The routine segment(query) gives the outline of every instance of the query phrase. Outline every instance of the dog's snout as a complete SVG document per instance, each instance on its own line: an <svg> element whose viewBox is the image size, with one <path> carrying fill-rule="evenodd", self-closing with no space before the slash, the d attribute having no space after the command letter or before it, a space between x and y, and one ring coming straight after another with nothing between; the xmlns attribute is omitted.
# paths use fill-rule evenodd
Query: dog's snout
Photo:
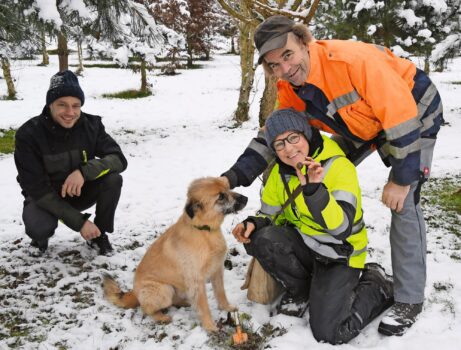
<svg viewBox="0 0 461 350"><path fill-rule="evenodd" d="M248 199L246 196L236 193L234 199L235 197L235 207L234 207L236 211L243 209L246 205L248 201Z"/></svg>

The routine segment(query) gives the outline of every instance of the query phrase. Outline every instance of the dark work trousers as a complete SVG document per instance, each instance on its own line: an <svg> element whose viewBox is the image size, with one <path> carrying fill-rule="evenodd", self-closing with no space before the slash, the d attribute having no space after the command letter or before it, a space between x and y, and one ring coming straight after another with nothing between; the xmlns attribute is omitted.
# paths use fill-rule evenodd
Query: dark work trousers
<svg viewBox="0 0 461 350"><path fill-rule="evenodd" d="M114 218L117 205L120 197L123 180L121 175L117 173L112 173L93 181L85 182L82 188L81 195L72 197L67 196L63 199L73 207L79 211L85 210L96 204L95 218L94 222L101 232L113 232L114 228ZM39 241L44 241L53 235L58 223L58 218L39 206L29 197L24 200L23 217L23 221L25 225L25 230L27 235L34 240Z"/></svg>
<svg viewBox="0 0 461 350"><path fill-rule="evenodd" d="M317 341L323 341L334 344L346 343L353 338L371 321L389 306L388 302L380 291L381 287L377 282L360 279L361 270L334 261L326 263L316 260L314 252L304 244L303 240L298 231L291 227L281 226L269 226L255 232L250 236L251 242L244 245L247 252L258 260L263 268L284 286L288 293L295 298L302 296L310 298L310 325L314 336Z"/></svg>

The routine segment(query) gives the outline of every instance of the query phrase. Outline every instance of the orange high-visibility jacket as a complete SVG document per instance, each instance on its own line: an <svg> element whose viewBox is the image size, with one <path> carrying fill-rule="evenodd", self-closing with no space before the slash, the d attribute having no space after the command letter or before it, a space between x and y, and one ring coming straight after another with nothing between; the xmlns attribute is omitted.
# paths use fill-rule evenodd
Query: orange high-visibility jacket
<svg viewBox="0 0 461 350"><path fill-rule="evenodd" d="M425 73L415 67L411 61L397 57L388 49L380 46L358 42L337 40L318 40L309 44L310 58L310 70L306 81L301 87L295 87L285 80L278 80L278 108L293 108L306 112L311 125L327 132L341 135L358 145L369 142L379 148L380 155L387 165L392 165L393 179L398 184L407 185L420 178L420 137L435 137L443 120L441 100L437 90Z"/></svg>

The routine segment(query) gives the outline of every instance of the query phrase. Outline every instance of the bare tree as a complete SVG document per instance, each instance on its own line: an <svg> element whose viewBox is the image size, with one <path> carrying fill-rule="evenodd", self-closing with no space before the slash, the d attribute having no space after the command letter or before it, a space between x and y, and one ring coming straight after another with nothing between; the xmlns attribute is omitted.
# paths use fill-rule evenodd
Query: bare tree
<svg viewBox="0 0 461 350"><path fill-rule="evenodd" d="M7 84L7 92L8 90L7 98L12 100L16 99L16 90L14 84L13 79L11 75L10 63L7 57L0 57L2 68L4 78Z"/></svg>
<svg viewBox="0 0 461 350"><path fill-rule="evenodd" d="M249 98L254 79L254 52L253 37L256 27L266 18L278 14L286 16L307 24L311 20L320 1L321 0L275 0L277 1L265 0L252 1L246 0L218 0L219 4L234 18L238 21L238 26L240 31L239 42L240 49L241 81L240 91L237 109L234 116L236 123L239 124L249 119ZM265 120L274 108L276 95L275 79L271 78L265 78L266 85L263 96L260 103L260 111L259 118L260 126L264 124Z"/></svg>

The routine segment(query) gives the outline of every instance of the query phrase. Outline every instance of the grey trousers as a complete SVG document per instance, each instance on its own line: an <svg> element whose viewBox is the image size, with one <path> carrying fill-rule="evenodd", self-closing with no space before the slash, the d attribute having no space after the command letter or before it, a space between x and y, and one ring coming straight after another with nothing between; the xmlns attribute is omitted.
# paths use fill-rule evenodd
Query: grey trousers
<svg viewBox="0 0 461 350"><path fill-rule="evenodd" d="M392 216L390 232L391 255L394 279L394 295L395 301L405 303L420 303L424 301L424 292L426 281L426 256L427 250L426 233L426 227L422 210L420 204L420 193L422 184L429 178L436 138L421 138L421 152L420 165L421 173L425 174L421 181L412 183L410 187L410 191L405 201L402 211L398 213L392 210ZM392 179L392 169L388 178Z"/></svg>
<svg viewBox="0 0 461 350"><path fill-rule="evenodd" d="M432 158L436 140L435 138L421 138L421 149L420 164L421 174L425 174L420 180L411 184L409 193L404 203L404 207L400 213L391 210L392 217L391 221L390 234L391 255L394 281L394 297L395 301L405 303L420 303L424 301L424 292L426 281L426 253L427 249L426 236L426 228L424 218L420 204L420 193L422 184L429 178L432 162ZM353 144L336 135L331 138L336 141L347 155L355 150ZM361 154L356 153L354 161L354 165L358 165L362 160L372 153L368 148ZM389 179L392 179L392 169L389 175Z"/></svg>

